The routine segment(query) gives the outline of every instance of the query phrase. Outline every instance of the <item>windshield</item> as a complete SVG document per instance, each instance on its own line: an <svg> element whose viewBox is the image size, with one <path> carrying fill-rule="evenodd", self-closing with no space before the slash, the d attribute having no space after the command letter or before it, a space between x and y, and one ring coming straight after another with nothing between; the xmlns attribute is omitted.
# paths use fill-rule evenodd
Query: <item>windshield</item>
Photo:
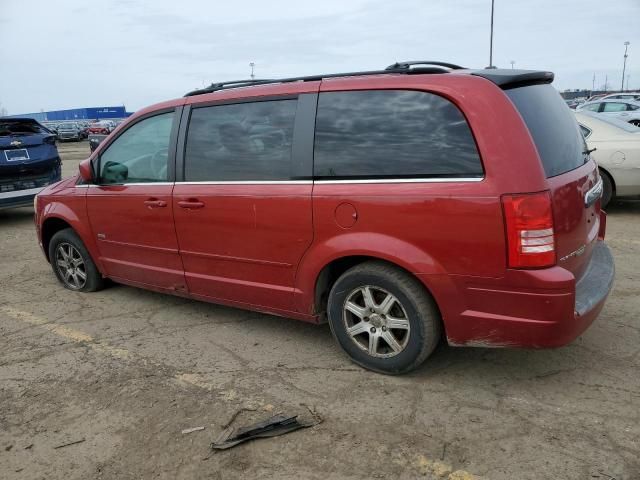
<svg viewBox="0 0 640 480"><path fill-rule="evenodd" d="M0 120L0 136L33 134L42 133L49 133L46 129L33 120L10 120L6 119L4 120Z"/></svg>
<svg viewBox="0 0 640 480"><path fill-rule="evenodd" d="M530 132L539 154L547 177L553 177L582 166L589 159L585 142L573 113L562 100L559 94L550 84L528 86L510 89L505 91L520 113Z"/></svg>

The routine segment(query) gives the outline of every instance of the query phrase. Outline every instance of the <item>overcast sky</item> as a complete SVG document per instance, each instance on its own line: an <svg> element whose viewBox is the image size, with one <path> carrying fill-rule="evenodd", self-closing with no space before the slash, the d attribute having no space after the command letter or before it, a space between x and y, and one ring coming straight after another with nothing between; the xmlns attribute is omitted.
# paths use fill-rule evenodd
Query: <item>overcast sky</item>
<svg viewBox="0 0 640 480"><path fill-rule="evenodd" d="M488 66L490 0L326 0L310 2L291 0L239 0L235 1L177 0L0 0L0 103L11 114L90 106L123 105L133 111L149 104L183 95L186 91L216 81L249 77L249 62L256 62L256 77L276 77L383 68L396 60L423 59L446 61L472 67ZM544 69L556 72L555 88L591 88L594 72L597 87L603 85L607 74L610 88L620 88L625 40L631 42L627 66L631 88L640 88L640 0L618 0L608 3L601 0L496 0L494 48L494 65L509 68L513 59L517 68Z"/></svg>

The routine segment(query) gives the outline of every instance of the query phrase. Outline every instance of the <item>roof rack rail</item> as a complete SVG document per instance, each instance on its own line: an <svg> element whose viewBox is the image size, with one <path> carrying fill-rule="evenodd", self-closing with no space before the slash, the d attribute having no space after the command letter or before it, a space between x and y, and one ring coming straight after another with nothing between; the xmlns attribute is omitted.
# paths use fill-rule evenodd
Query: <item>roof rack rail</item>
<svg viewBox="0 0 640 480"><path fill-rule="evenodd" d="M385 70L400 70L398 69L408 70L415 65L424 65L440 67L444 67L447 69L457 70L458 69L465 69L465 67L450 63L435 61L428 61L415 61L397 62L393 64L388 66Z"/></svg>
<svg viewBox="0 0 640 480"><path fill-rule="evenodd" d="M376 70L338 73L296 77L277 79L256 79L238 80L214 83L207 87L188 92L185 97L215 92L221 90L251 86L270 84L312 81L317 81L330 78L376 75L395 74L393 73L411 74L446 73L450 70L465 68L457 65L443 62L431 61L416 61L414 62L399 62L389 66L382 70ZM418 68L410 68L414 65L424 65L424 67Z"/></svg>

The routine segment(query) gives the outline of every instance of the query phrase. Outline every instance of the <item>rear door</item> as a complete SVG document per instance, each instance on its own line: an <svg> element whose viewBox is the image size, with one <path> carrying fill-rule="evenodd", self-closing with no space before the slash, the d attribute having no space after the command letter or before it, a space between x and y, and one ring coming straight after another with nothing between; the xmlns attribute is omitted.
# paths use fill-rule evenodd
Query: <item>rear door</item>
<svg viewBox="0 0 640 480"><path fill-rule="evenodd" d="M295 273L300 259L312 241L311 182L313 125L308 120L313 118L317 94L304 94L293 97L263 98L259 101L192 106L185 138L183 181L177 182L173 194L176 229L189 292L194 295L214 299L238 302L280 310L292 310Z"/></svg>
<svg viewBox="0 0 640 480"><path fill-rule="evenodd" d="M101 154L99 160L99 178L97 184L88 186L87 209L93 233L96 237L101 260L109 277L127 282L169 290L184 290L184 274L179 254L171 203L175 165L175 144L179 114L172 109L143 117L124 131Z"/></svg>
<svg viewBox="0 0 640 480"><path fill-rule="evenodd" d="M589 262L594 244L599 231L600 205L599 197L587 199L589 192L596 192L599 180L597 166L588 154L586 145L574 115L551 85L545 84L509 89L505 92L519 111L527 125L541 158L551 191L558 265L571 271L577 279L581 277Z"/></svg>

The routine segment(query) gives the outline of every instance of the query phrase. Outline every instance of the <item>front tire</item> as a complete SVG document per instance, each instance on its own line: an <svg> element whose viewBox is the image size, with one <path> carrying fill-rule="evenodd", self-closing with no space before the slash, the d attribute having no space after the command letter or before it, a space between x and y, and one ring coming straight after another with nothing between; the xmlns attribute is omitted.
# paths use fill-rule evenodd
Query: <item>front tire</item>
<svg viewBox="0 0 640 480"><path fill-rule="evenodd" d="M328 308L329 323L335 339L354 362L367 369L386 374L403 374L415 369L429 356L438 344L441 334L441 319L434 301L419 281L401 269L380 261L369 261L352 268L343 274L334 284L329 295Z"/></svg>
<svg viewBox="0 0 640 480"><path fill-rule="evenodd" d="M49 259L53 270L56 276L65 288L76 291L85 292L91 292L99 290L104 287L104 280L84 245L78 236L71 228L60 231L53 235L49 245Z"/></svg>

